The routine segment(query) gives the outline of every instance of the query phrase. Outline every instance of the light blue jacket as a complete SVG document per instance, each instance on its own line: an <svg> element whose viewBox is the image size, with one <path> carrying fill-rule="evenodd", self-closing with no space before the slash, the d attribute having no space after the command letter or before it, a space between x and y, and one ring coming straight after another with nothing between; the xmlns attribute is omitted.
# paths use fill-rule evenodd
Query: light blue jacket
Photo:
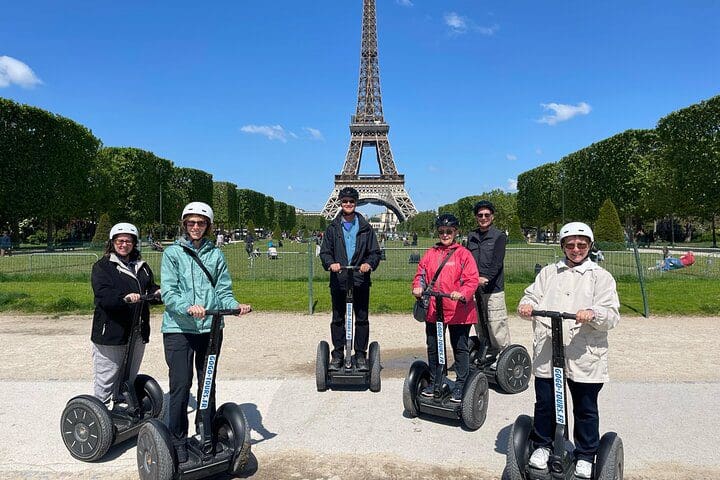
<svg viewBox="0 0 720 480"><path fill-rule="evenodd" d="M212 318L196 319L187 313L188 308L197 304L209 309L238 309L239 303L233 296L231 280L224 255L221 250L206 238L196 252L204 265L216 281L216 285L214 289L206 275L192 257L183 249L182 245L192 248L192 243L183 238L164 250L161 267L161 285L162 297L165 308L161 330L164 333L206 333L210 332Z"/></svg>

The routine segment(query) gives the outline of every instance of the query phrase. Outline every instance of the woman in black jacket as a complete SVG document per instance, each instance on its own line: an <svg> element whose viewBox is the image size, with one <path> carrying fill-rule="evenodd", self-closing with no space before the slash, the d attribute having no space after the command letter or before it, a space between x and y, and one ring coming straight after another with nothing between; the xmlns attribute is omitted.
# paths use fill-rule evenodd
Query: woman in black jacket
<svg viewBox="0 0 720 480"><path fill-rule="evenodd" d="M93 265L91 280L94 296L95 307L91 333L94 380L94 395L110 407L110 400L120 402L124 400L117 397L121 379L118 378L128 342L136 308L141 307L141 328L142 340L136 342L129 369L129 378L132 382L137 374L143 357L145 345L148 341L150 332L149 317L149 307L147 303L139 304L141 295L154 294L160 303L160 290L154 279L151 269L141 258L137 245L139 237L137 229L134 225L127 223L118 223L112 227L104 256Z"/></svg>

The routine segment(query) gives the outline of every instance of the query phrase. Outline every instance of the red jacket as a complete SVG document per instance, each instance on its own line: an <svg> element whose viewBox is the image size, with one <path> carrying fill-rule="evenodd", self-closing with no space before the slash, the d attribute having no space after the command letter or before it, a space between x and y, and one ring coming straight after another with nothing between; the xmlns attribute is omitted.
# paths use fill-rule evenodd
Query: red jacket
<svg viewBox="0 0 720 480"><path fill-rule="evenodd" d="M451 249L456 250L443 267L438 278L433 287L434 291L449 293L453 291L459 291L466 299L465 303L454 301L448 298L442 298L445 324L472 324L477 323L477 318L476 304L473 296L479 285L479 275L476 263L470 251L456 242L448 247L438 244L428 249L418 264L418 269L413 281L413 288L421 287L422 288L432 280L440 264ZM431 298L427 318L428 322L435 323L437 318L435 298Z"/></svg>

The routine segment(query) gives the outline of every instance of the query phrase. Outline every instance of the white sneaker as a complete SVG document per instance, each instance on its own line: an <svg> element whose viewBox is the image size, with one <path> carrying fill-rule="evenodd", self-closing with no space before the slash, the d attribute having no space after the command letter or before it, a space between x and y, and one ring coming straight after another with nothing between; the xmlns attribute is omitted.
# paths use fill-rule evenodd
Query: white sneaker
<svg viewBox="0 0 720 480"><path fill-rule="evenodd" d="M592 475L592 463L581 459L577 461L575 468L574 475L578 478L586 479L590 479Z"/></svg>
<svg viewBox="0 0 720 480"><path fill-rule="evenodd" d="M547 465L550 454L550 449L546 447L540 447L533 452L529 460L529 465L534 468L539 469L543 469L547 468Z"/></svg>

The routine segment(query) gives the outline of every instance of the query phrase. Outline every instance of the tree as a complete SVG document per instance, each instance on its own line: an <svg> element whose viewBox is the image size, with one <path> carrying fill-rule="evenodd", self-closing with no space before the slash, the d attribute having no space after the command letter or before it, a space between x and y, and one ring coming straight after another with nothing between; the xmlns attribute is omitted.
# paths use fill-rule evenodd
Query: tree
<svg viewBox="0 0 720 480"><path fill-rule="evenodd" d="M616 209L612 201L608 198L603 203L599 211L597 219L593 231L596 242L606 242L623 245L624 243L624 231Z"/></svg>
<svg viewBox="0 0 720 480"><path fill-rule="evenodd" d="M92 243L99 245L103 245L108 241L110 232L112 225L109 215L107 213L103 213L100 217L92 241Z"/></svg>

